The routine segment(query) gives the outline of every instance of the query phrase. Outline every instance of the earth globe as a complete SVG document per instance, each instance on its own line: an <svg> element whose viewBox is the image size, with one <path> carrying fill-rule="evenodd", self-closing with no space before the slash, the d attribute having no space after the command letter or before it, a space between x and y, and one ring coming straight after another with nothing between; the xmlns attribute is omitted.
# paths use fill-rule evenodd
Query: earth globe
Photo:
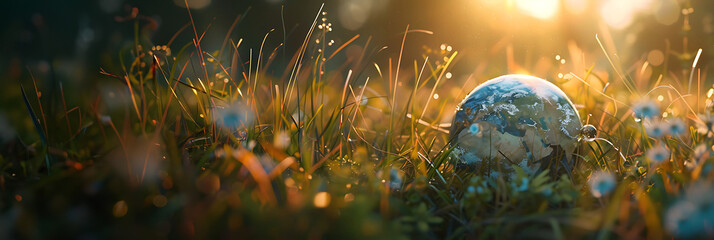
<svg viewBox="0 0 714 240"><path fill-rule="evenodd" d="M573 154L578 145L582 125L578 112L573 104L562 90L546 80L537 77L525 75L505 75L487 81L476 87L457 107L450 131L450 144L453 148L452 157L456 162L457 169L468 169L482 176L513 178L516 173L516 166L528 174L538 173L548 169L553 176L572 172L573 162Z"/></svg>

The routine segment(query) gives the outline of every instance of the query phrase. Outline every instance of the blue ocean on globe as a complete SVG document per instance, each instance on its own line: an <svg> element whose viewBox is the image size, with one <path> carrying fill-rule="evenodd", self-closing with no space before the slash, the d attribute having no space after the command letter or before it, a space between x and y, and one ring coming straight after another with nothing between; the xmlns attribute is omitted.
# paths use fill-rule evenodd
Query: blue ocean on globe
<svg viewBox="0 0 714 240"><path fill-rule="evenodd" d="M530 175L548 169L554 174L572 171L573 153L577 147L580 130L582 126L578 111L563 91L553 84L543 79L526 75L504 75L485 82L474 89L457 107L450 132L453 154L457 167L465 167L486 176L511 176L515 174L514 166L518 166Z"/></svg>

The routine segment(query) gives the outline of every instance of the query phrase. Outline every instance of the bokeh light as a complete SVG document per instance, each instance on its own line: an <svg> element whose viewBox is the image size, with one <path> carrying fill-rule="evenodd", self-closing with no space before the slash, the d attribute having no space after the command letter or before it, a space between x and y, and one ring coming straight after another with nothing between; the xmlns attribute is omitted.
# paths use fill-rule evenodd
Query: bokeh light
<svg viewBox="0 0 714 240"><path fill-rule="evenodd" d="M676 22L679 18L681 10L680 6L676 0L659 0L654 11L655 19L660 23L664 25L670 25Z"/></svg>
<svg viewBox="0 0 714 240"><path fill-rule="evenodd" d="M328 206L330 204L331 198L330 194L326 192L320 192L316 194L314 198L313 203L317 208L324 208Z"/></svg>
<svg viewBox="0 0 714 240"><path fill-rule="evenodd" d="M340 22L345 29L352 30L356 30L362 27L365 23L369 17L372 9L373 0L345 0L340 6L338 13L338 17Z"/></svg>
<svg viewBox="0 0 714 240"><path fill-rule="evenodd" d="M609 0L604 3L600 11L603 19L608 25L616 29L622 29L630 25L633 21L634 15L633 9L630 9L631 5L626 2L628 1Z"/></svg>

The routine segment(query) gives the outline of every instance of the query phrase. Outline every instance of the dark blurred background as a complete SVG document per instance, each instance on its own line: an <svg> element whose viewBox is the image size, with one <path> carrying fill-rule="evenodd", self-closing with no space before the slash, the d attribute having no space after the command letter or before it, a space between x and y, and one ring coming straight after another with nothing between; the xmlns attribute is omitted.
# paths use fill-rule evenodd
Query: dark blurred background
<svg viewBox="0 0 714 240"><path fill-rule="evenodd" d="M598 48L594 35L603 32L602 22L606 22L619 51L627 51L631 44L638 49L663 48L666 41L681 52L683 15L681 9L690 6L695 10L690 17L689 24L696 29L689 34L711 35L712 30L711 1L636 0L623 3L619 1L557 0L538 1L520 0L500 1L488 0L419 1L397 0L338 0L325 2L328 21L334 23L332 37L347 40L358 33L364 36L372 36L378 45L394 39L401 40L401 34L409 23L411 29L423 29L431 31L435 34L427 37L416 35L409 42L418 48L405 53L418 56L422 45L438 47L440 43L446 43L468 54L467 58L478 58L492 51L504 39L512 43L518 54L545 55L549 57L566 50L568 41L572 40L584 49ZM7 1L0 10L2 36L0 70L15 79L29 67L41 73L51 71L51 78L67 78L68 82L84 82L96 74L103 63L111 62L125 42L132 42L134 35L134 20L121 22L120 18L130 16L133 7L138 8L138 14L151 19L140 21L140 26L150 33L150 42L159 45L165 44L189 19L182 0L140 1L123 0L69 1L33 0L29 1ZM232 34L233 39L243 38L244 49L259 47L264 34L271 29L276 30L268 40L271 45L282 41L284 32L287 38L287 52L293 52L300 44L323 1L311 0L266 0L260 1L190 0L199 33L210 25L203 42L206 49L218 48L230 26L238 15L246 13ZM691 36L689 40L690 52L698 46L712 45L711 38ZM179 47L191 40L192 31L184 31L175 42ZM615 20L607 20L606 14L615 14ZM642 56L629 54L635 59ZM285 30L281 21L284 17ZM630 7L632 11L621 10Z"/></svg>

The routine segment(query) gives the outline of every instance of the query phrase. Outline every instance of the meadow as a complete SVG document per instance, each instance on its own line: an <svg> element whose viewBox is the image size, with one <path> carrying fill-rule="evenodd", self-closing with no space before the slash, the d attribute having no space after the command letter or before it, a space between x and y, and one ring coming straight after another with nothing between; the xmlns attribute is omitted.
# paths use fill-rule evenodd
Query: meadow
<svg viewBox="0 0 714 240"><path fill-rule="evenodd" d="M116 20L134 34L106 56L90 87L64 87L62 81L48 81L37 66L20 67L21 80L4 83L0 121L0 239L104 238L296 239L492 239L531 238L554 239L714 239L714 85L708 72L713 46L702 24L690 20L690 16L714 14L696 1L676 1L676 14L669 40L619 37L607 20L596 30L583 35L588 45L568 41L555 52L519 53L518 42L532 40L504 37L478 51L491 54L474 60L475 53L456 44L422 44L419 39L433 37L438 30L406 24L383 43L358 31L341 38L338 11L327 11L331 3L304 7L312 19L295 30L301 41L288 43L284 25L265 32L245 32L258 42L236 37L249 11L242 12L218 35L209 22L197 22L190 7L177 12L187 22L165 42L152 41L152 15L131 7ZM563 90L573 102L583 123L595 127L580 134L571 173L556 175L546 171L530 174L520 171L513 177L489 177L457 166L453 140L449 134L456 106L474 87L494 77L512 73L533 75L550 81Z"/></svg>

